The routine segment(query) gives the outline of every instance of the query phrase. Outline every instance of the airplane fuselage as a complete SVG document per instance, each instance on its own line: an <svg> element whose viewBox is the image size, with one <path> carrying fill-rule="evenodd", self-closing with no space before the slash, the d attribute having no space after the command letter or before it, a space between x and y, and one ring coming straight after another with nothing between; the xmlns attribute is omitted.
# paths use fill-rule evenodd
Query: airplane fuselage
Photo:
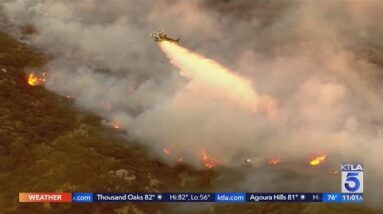
<svg viewBox="0 0 383 214"><path fill-rule="evenodd" d="M163 32L154 32L156 33L152 33L151 35L154 41L159 42L165 41L174 42L179 42L179 37L178 39L174 39L169 37Z"/></svg>

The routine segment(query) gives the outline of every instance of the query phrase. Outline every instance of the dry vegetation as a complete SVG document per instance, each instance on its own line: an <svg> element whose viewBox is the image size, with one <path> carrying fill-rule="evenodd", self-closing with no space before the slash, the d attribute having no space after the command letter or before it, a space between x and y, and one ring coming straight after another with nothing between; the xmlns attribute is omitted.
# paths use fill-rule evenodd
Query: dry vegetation
<svg viewBox="0 0 383 214"><path fill-rule="evenodd" d="M43 65L46 60L44 56L22 45L7 35L0 32L0 187L0 213L4 214L9 213L159 213L180 212L174 209L174 204L66 204L18 203L18 193L38 191L55 192L142 192L165 191L213 191L210 182L216 176L214 171L195 171L186 166L169 167L158 161L148 158L150 156L144 147L138 145L133 142L128 142L119 136L120 132L100 125L100 119L91 115L72 108L71 101L53 94L42 87L31 87L27 85L24 71L24 67L37 67ZM207 205L208 209L194 210L201 205L193 204L181 212L226 213L379 213L358 205L351 205L347 206L320 204L254 204Z"/></svg>

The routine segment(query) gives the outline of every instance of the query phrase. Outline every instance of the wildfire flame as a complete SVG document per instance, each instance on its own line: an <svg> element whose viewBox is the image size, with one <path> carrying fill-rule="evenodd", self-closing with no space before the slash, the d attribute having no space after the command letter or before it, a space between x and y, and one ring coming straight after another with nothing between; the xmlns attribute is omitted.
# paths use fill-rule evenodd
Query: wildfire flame
<svg viewBox="0 0 383 214"><path fill-rule="evenodd" d="M217 62L184 48L173 42L164 41L159 43L160 47L166 54L171 61L172 64L180 68L182 75L190 79L190 81L186 87L189 91L212 99L231 103L242 108L254 113L260 107L266 112L272 114L268 111L276 111L270 97L266 105L262 104L263 100L257 93L248 79L243 78Z"/></svg>
<svg viewBox="0 0 383 214"><path fill-rule="evenodd" d="M28 79L28 84L32 86L35 86L42 85L44 81L45 83L45 73L44 71L41 75L37 75L37 74L32 72L32 73L29 74Z"/></svg>
<svg viewBox="0 0 383 214"><path fill-rule="evenodd" d="M170 149L165 147L163 148L162 149L163 153L168 156L173 156L174 158L177 163L181 163L183 162L183 158L180 156L175 156L170 153L172 153Z"/></svg>
<svg viewBox="0 0 383 214"><path fill-rule="evenodd" d="M270 165L276 165L282 162L282 160L278 158L273 158L275 159L271 159L267 161L267 164Z"/></svg>
<svg viewBox="0 0 383 214"><path fill-rule="evenodd" d="M120 127L120 123L116 120L112 122L112 127L116 129L119 129Z"/></svg>
<svg viewBox="0 0 383 214"><path fill-rule="evenodd" d="M318 165L326 159L326 155L324 155L322 156L316 157L316 158L310 161L310 165L314 166Z"/></svg>
<svg viewBox="0 0 383 214"><path fill-rule="evenodd" d="M170 154L170 149L166 148L164 148L162 149L165 154L168 155Z"/></svg>
<svg viewBox="0 0 383 214"><path fill-rule="evenodd" d="M219 165L220 161L219 161L216 159L208 155L208 154L205 150L201 150L202 160L204 162L204 166L209 169L213 168Z"/></svg>

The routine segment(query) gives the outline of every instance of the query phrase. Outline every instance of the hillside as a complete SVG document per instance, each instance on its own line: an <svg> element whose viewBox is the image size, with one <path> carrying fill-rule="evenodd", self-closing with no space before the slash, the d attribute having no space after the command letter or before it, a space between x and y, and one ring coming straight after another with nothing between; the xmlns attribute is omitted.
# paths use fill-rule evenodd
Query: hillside
<svg viewBox="0 0 383 214"><path fill-rule="evenodd" d="M0 213L156 213L180 212L177 209L188 212L196 205L182 207L168 204L62 204L18 203L18 192L25 192L134 192L175 191L213 191L211 181L216 175L216 171L197 171L185 166L170 167L151 157L146 148L133 142L129 142L121 136L120 130L102 126L99 118L74 108L71 100L53 94L42 87L32 87L27 84L24 69L42 66L48 59L43 55L23 45L4 33L0 32L0 106ZM244 205L235 204L231 205L215 205L199 211L205 213L351 213L379 213L358 205L350 205L346 206L319 204L280 204Z"/></svg>
<svg viewBox="0 0 383 214"><path fill-rule="evenodd" d="M148 159L148 154L144 148L133 143L127 142L119 136L119 131L101 126L99 118L73 109L70 100L54 95L42 87L32 87L27 84L24 69L42 65L46 59L41 55L22 45L4 33L0 33L0 45L1 49L0 58L0 82L1 86L0 97L1 102L0 109L1 114L0 137L0 213L34 213L43 208L44 212L38 213L64 213L73 210L86 212L90 207L81 205L56 204L18 204L18 192L49 191L69 192L80 191L155 191L166 190L170 186L177 190L181 181L177 174L183 169L172 169L157 161ZM91 206L93 211L111 212L117 209L133 209L151 211L162 206L129 205L123 204L115 206L100 204Z"/></svg>

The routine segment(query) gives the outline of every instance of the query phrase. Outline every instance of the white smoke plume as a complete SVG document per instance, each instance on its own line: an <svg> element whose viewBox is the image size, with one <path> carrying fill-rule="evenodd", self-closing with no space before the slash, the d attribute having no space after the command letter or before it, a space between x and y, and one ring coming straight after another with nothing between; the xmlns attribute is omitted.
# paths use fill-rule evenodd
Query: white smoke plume
<svg viewBox="0 0 383 214"><path fill-rule="evenodd" d="M17 25L31 25L38 31L27 38L33 46L42 50L52 56L46 86L50 90L62 95L75 96L75 104L103 117L108 121L118 121L120 128L127 131L127 137L139 139L161 157L163 148L169 148L183 158L185 162L196 167L202 167L200 150L204 149L224 166L238 165L246 158L257 160L279 157L289 160L305 160L312 155L327 154L337 160L363 162L368 170L365 185L372 197L382 197L381 193L372 190L377 184L382 188L383 171L381 167L383 160L382 111L382 68L369 61L367 51L376 52L381 48L383 7L380 1L342 1L338 2L298 1L288 3L280 1L158 1L54 1L36 0L30 1L16 0L2 3L1 9L9 21ZM220 63L238 77L247 81L256 98L260 96L276 102L276 114L271 117L261 112L248 111L233 105L238 94L233 93L228 99L215 99L206 95L215 90L214 77L198 80L189 75L182 75L180 62L172 64L160 47L150 38L149 33L157 29L163 29L172 36L181 38L180 45ZM243 185L248 187L247 183L270 180L273 175L268 174L261 176L249 175ZM230 94L230 86L220 84L218 98Z"/></svg>

